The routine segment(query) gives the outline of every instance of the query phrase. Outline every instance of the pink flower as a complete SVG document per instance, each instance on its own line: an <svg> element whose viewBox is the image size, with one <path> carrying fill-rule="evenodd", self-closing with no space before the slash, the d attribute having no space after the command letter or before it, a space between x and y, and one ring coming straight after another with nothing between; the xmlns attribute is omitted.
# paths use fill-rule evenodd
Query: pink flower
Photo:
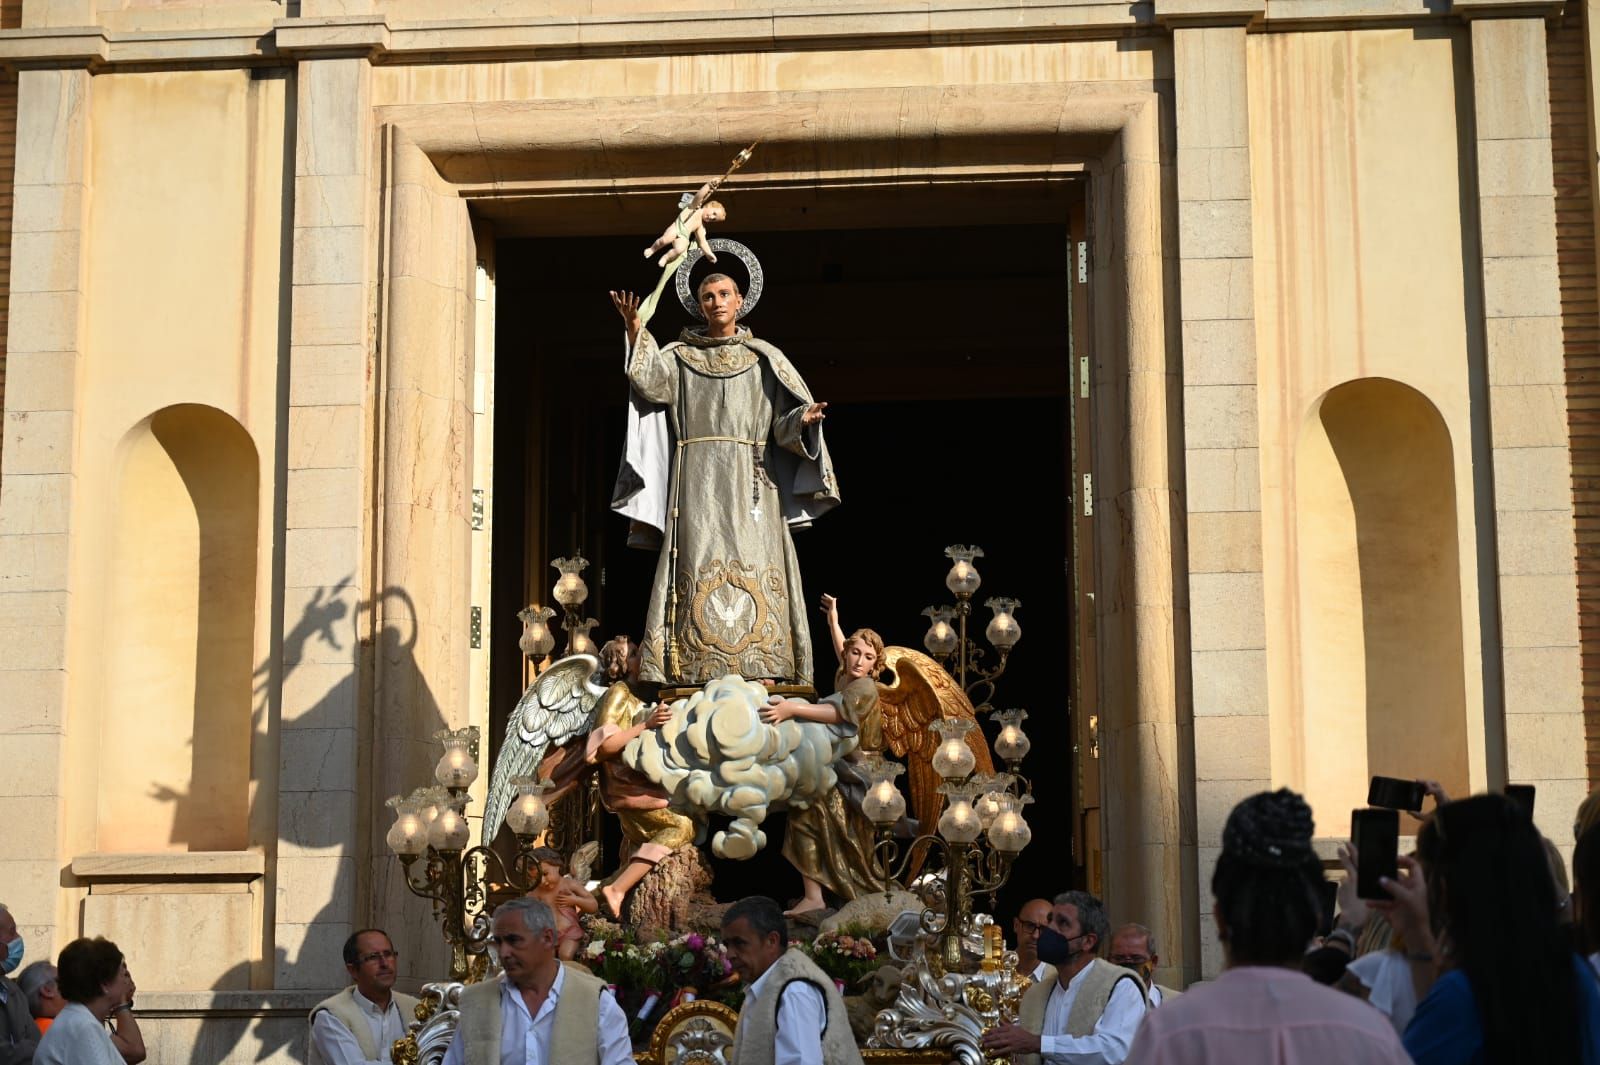
<svg viewBox="0 0 1600 1065"><path fill-rule="evenodd" d="M697 952L703 949L705 945L705 940L699 933L691 933L686 939L685 944L689 950Z"/></svg>

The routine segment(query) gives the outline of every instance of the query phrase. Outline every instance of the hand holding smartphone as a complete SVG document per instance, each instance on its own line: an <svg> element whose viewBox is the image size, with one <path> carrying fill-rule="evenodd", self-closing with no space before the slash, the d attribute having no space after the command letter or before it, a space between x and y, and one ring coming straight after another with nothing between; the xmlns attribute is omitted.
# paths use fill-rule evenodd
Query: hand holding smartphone
<svg viewBox="0 0 1600 1065"><path fill-rule="evenodd" d="M1355 810L1352 814L1352 843L1356 853L1357 897L1369 900L1388 900L1392 898L1379 881L1383 878L1396 879L1398 875L1399 814L1396 809L1373 808Z"/></svg>
<svg viewBox="0 0 1600 1065"><path fill-rule="evenodd" d="M1407 780L1382 776L1373 776L1369 785L1368 806L1420 813L1426 793L1425 784L1419 780Z"/></svg>

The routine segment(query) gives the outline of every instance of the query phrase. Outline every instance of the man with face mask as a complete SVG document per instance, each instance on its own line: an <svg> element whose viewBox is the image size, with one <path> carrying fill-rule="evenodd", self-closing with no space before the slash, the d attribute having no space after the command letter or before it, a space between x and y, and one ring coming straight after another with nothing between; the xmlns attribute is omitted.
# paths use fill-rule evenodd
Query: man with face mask
<svg viewBox="0 0 1600 1065"><path fill-rule="evenodd" d="M1109 956L1110 963L1136 971L1145 985L1149 1007L1154 1010L1166 999L1177 997L1181 992L1153 983L1153 973L1159 962L1154 934L1146 927L1136 923L1130 923L1121 927L1112 935Z"/></svg>
<svg viewBox="0 0 1600 1065"><path fill-rule="evenodd" d="M9 975L19 968L26 949L10 911L0 903L0 1065L31 1065L41 1036L32 1018L25 993Z"/></svg>
<svg viewBox="0 0 1600 1065"><path fill-rule="evenodd" d="M1126 1058L1135 1033L1148 1008L1142 984L1137 974L1096 957L1109 934L1109 921L1100 900L1088 892L1070 891L1055 897L1048 928L1040 930L1036 948L1039 959L1047 965L1042 979L1024 993L1017 1024L1002 1024L983 1036L982 1047L990 1055L1009 1055L1013 1065L1120 1065Z"/></svg>

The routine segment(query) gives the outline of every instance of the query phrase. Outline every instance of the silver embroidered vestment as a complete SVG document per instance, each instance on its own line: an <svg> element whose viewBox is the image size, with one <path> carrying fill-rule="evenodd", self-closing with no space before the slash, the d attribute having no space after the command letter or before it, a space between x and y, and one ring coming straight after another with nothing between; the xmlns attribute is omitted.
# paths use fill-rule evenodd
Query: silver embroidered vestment
<svg viewBox="0 0 1600 1065"><path fill-rule="evenodd" d="M727 674L811 683L812 647L791 528L800 525L837 502L837 489L819 426L804 427L800 419L811 400L804 384L781 353L742 330L734 338L710 339L686 329L680 341L659 349L647 330L642 330L628 362L628 378L639 398L666 408L672 435L663 543L649 603L643 643L641 676L643 680L685 685L705 683Z"/></svg>

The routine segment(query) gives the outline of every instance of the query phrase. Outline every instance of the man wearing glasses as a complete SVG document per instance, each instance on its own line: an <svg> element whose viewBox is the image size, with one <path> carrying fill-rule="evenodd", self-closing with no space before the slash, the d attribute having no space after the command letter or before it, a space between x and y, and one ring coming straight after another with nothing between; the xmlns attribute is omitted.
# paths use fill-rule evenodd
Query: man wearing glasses
<svg viewBox="0 0 1600 1065"><path fill-rule="evenodd" d="M1037 983L1042 977L1045 963L1039 960L1035 949L1041 928L1049 927L1052 911L1051 901L1037 897L1024 903L1013 920L1013 928L1016 939L1017 972L1028 976Z"/></svg>
<svg viewBox="0 0 1600 1065"><path fill-rule="evenodd" d="M415 1016L416 999L394 991L398 955L385 931L367 928L350 936L344 944L343 959L354 984L320 1003L311 1013L310 1065L389 1065L394 1042L405 1037L409 1020Z"/></svg>

